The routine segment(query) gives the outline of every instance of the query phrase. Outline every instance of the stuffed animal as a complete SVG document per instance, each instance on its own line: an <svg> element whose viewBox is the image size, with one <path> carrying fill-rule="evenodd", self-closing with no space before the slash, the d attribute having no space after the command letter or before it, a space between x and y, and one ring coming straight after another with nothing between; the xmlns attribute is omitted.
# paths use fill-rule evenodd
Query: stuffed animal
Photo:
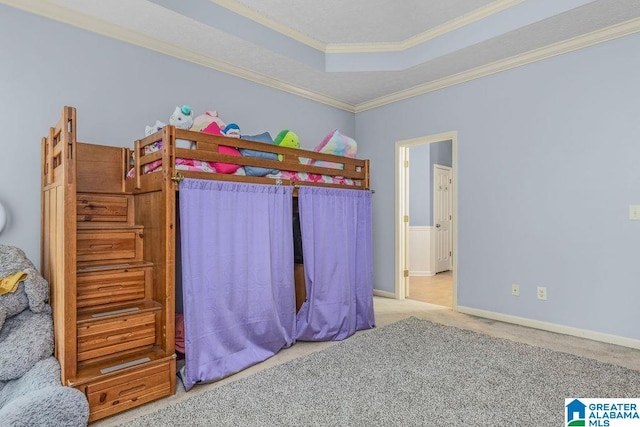
<svg viewBox="0 0 640 427"><path fill-rule="evenodd" d="M184 105L181 107L177 106L172 114L169 119L169 124L175 126L176 128L188 130L192 128L194 122L193 118L193 114L191 109L188 105ZM193 142L188 140L176 139L176 145L178 148L182 148L193 149Z"/></svg>
<svg viewBox="0 0 640 427"><path fill-rule="evenodd" d="M355 158L357 153L357 143L354 139L342 134L337 130L333 130L327 135L319 145L314 148L314 151L324 153L347 157L351 158ZM310 163L316 166L338 169L343 169L343 165L338 163L323 161L319 160L315 160Z"/></svg>
<svg viewBox="0 0 640 427"><path fill-rule="evenodd" d="M191 129L195 131L202 132L210 134L222 134L221 130L225 128L225 124L218 116L217 111L206 111L205 113L198 116L194 119Z"/></svg>
<svg viewBox="0 0 640 427"><path fill-rule="evenodd" d="M145 127L145 136L148 136L160 130L166 126L166 123L160 122L162 121L157 120L154 125Z"/></svg>
<svg viewBox="0 0 640 427"><path fill-rule="evenodd" d="M297 135L293 132L289 130L282 130L276 137L273 144L285 147L298 148L300 147L299 139ZM278 158L281 162L283 159L283 155L279 153Z"/></svg>
<svg viewBox="0 0 640 427"><path fill-rule="evenodd" d="M12 246L0 245L0 284L10 284L10 278L16 276L17 273L21 273L17 278L11 289L4 286L0 288L0 329L2 329L4 321L18 314L28 308L35 313L41 313L48 309L47 301L49 293L48 283L38 272L22 250Z"/></svg>
<svg viewBox="0 0 640 427"><path fill-rule="evenodd" d="M204 114L197 117L191 130L197 130L203 133L225 136L223 130L227 128L222 120L218 118L217 112L213 111L208 111ZM240 165L220 162L211 162L217 173L232 174L236 172L240 167ZM220 145L218 148L219 153L232 156L242 156L237 148ZM238 130L238 136L239 134L239 127L235 125Z"/></svg>
<svg viewBox="0 0 640 427"><path fill-rule="evenodd" d="M217 135L223 135L223 132L217 122L213 121L203 129L200 132L208 134Z"/></svg>
<svg viewBox="0 0 640 427"><path fill-rule="evenodd" d="M240 130L239 126L235 123L230 123L224 128L222 132L225 136L235 138L240 138Z"/></svg>
<svg viewBox="0 0 640 427"><path fill-rule="evenodd" d="M266 152L256 150L240 148L241 156L265 159L275 161L279 159L276 153ZM262 167L245 165L244 167L246 176L264 176L270 174L277 174L280 170ZM268 132L264 132L257 135L241 135L241 139L248 140L270 144L273 144L273 140L271 136Z"/></svg>

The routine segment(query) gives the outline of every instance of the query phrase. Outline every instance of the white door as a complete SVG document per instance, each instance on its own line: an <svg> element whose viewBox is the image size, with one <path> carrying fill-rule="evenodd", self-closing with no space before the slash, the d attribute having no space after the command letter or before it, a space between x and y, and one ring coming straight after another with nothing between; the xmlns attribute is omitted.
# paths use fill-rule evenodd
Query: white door
<svg viewBox="0 0 640 427"><path fill-rule="evenodd" d="M434 165L434 181L433 200L435 236L435 273L451 270L452 266L452 230L451 226L452 222L452 175L450 167L439 165Z"/></svg>

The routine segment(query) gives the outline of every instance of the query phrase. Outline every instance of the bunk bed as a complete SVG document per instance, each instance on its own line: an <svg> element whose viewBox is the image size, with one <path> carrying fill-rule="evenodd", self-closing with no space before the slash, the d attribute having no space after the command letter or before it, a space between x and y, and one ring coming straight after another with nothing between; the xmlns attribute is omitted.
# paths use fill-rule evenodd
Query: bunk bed
<svg viewBox="0 0 640 427"><path fill-rule="evenodd" d="M133 153L129 152L130 163L133 167L129 171L126 189L130 191L146 192L157 191L162 185L161 175L152 172L164 171L174 182L178 183L184 178L211 179L228 181L298 186L303 185L321 186L342 188L349 186L355 189L369 190L369 161L313 151L286 147L245 139L237 139L167 126L162 129L136 142ZM280 155L283 160L274 160L265 157L235 156L222 153L220 148L229 146L255 153ZM261 176L247 175L240 173L246 166L278 171L278 173ZM234 173L216 173L216 164L234 164L242 167ZM175 141L191 141L193 149L179 148Z"/></svg>
<svg viewBox="0 0 640 427"><path fill-rule="evenodd" d="M217 380L262 360L299 340L342 340L358 330L374 327L372 298L371 215L369 183L369 161L165 126L159 131L135 141L132 148L85 143L76 141L76 109L64 106L62 117L43 140L42 179L42 271L50 282L56 341L56 355L61 362L63 382L84 391L90 399L92 421L175 392L176 356L176 311L185 313L185 363L181 377L187 390L197 383ZM245 260L249 267L241 273L242 278L225 276L238 262L225 258L232 245L244 250L254 235L244 233L239 240L230 230L260 234L276 225L278 231L265 234L266 246ZM325 197L350 200L335 219L326 215L314 203ZM225 314L231 317L256 309L259 313L235 326L220 318L210 319L202 316ZM199 280L194 268L218 269L217 290L211 290L211 279ZM233 197L237 192L260 193L263 199L246 199L239 206ZM271 156L235 156L222 149L229 146L252 153L267 153ZM299 218L303 243L291 244ZM262 168L271 172L258 176L242 173L247 168ZM217 173L215 165L234 165L235 173ZM322 253L333 254L328 270L322 271ZM216 193L216 200L200 199L202 189ZM238 349L253 337L260 341L252 349ZM213 243L203 247L202 236L214 232ZM242 282L251 289L241 296L234 293ZM227 300L241 300L240 311L227 304ZM358 263L358 269L350 265L335 269L345 260ZM305 255L297 259L296 246L303 246ZM270 221L244 226L262 216ZM330 297L322 282L337 289ZM269 272L269 284L255 270ZM210 354L211 347L221 348L226 354ZM189 141L191 149L181 148L180 141ZM325 247L320 251L306 235ZM199 330L201 324L213 325L213 329ZM228 332L221 343L215 335ZM191 304L213 304L204 309ZM341 223L354 223L347 231ZM142 379L152 377L152 385ZM264 262L282 262L276 266Z"/></svg>

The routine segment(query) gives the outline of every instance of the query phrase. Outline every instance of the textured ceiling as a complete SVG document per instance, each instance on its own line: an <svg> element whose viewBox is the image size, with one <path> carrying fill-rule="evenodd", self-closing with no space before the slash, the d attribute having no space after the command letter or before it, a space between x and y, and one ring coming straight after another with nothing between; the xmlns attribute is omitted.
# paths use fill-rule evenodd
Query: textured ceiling
<svg viewBox="0 0 640 427"><path fill-rule="evenodd" d="M109 0L0 0L0 2L231 74L344 109L357 112L616 38L640 31L640 0L405 0L401 1L379 0Z"/></svg>
<svg viewBox="0 0 640 427"><path fill-rule="evenodd" d="M363 44L400 42L433 29L440 25L481 8L493 2L492 0L404 0L400 1L378 0L324 0L320 1L298 0L239 0L234 2L270 19L284 24L325 44L359 43Z"/></svg>

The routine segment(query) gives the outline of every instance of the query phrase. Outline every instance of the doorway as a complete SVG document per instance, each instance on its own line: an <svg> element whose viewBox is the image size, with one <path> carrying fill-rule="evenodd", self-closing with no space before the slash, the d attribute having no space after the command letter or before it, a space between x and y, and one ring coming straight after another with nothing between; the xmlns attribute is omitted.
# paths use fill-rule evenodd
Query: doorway
<svg viewBox="0 0 640 427"><path fill-rule="evenodd" d="M422 284L428 283L433 292L436 288L445 289L444 293L438 290L438 297L428 302L449 307L455 310L457 306L457 284L456 280L457 260L456 252L457 241L457 168L457 132L454 131L396 142L396 272L395 295L397 299L409 298L422 300ZM428 190L437 185L438 181L450 180L449 185L442 189L439 201L429 195L429 213L426 220L413 212L414 220L412 225L410 204L411 196L419 198L424 197L415 190L425 191L425 182L411 177L411 166L425 168L409 160L410 148L426 148L433 153L438 151L439 142L450 142L449 147L450 167L445 167L445 174L437 173L435 165L439 154L435 155L427 170L431 177L424 180L433 183L426 186ZM409 263L410 251L416 251L416 245L421 256L426 257L421 268L411 274ZM450 237L448 246L439 244L440 255L438 255L439 262L436 267L436 238L443 238L444 233L437 235L436 230L443 231L442 228L449 228ZM446 217L435 219L443 206L450 214L450 222L440 221ZM415 235L416 228L426 238L411 239L410 234ZM447 285L449 289L448 298L446 294ZM446 252L447 257L440 256ZM412 283L415 289L412 294ZM417 221L423 224L415 225Z"/></svg>
<svg viewBox="0 0 640 427"><path fill-rule="evenodd" d="M409 299L453 309L453 281L451 269L438 273L432 276L409 276L410 286L410 294L406 297Z"/></svg>

